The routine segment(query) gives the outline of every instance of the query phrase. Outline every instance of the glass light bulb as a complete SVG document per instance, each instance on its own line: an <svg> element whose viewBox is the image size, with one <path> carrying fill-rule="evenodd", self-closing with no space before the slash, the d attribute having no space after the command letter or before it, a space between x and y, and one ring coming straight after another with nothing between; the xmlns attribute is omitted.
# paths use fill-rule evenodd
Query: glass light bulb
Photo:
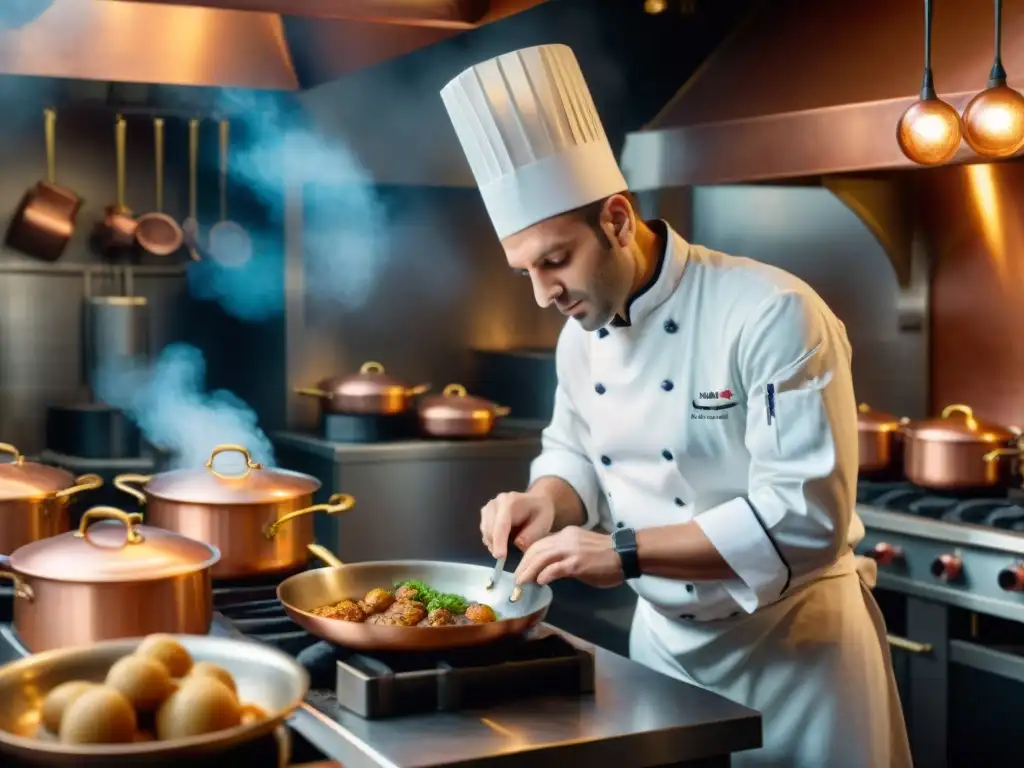
<svg viewBox="0 0 1024 768"><path fill-rule="evenodd" d="M1024 147L1024 97L1014 89L1002 85L989 88L976 95L968 104L963 113L964 138L972 149L981 156L995 158L1009 157Z"/></svg>
<svg viewBox="0 0 1024 768"><path fill-rule="evenodd" d="M951 105L937 98L921 100L910 106L901 117L897 129L897 140L902 151L906 157L914 162L925 165L941 164L951 159L956 153L960 145L962 134L959 114Z"/></svg>

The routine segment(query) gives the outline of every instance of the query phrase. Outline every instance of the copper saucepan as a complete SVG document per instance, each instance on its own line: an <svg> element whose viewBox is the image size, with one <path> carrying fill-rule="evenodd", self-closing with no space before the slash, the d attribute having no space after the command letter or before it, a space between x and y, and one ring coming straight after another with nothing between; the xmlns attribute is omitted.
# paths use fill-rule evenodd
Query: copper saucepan
<svg viewBox="0 0 1024 768"><path fill-rule="evenodd" d="M97 224L94 234L97 244L102 252L109 255L129 249L134 245L138 224L131 211L126 204L126 120L118 115L115 125L116 180L116 199L115 204L106 208L103 220Z"/></svg>
<svg viewBox="0 0 1024 768"><path fill-rule="evenodd" d="M136 241L146 251L157 256L169 256L178 251L183 242L183 233L177 222L163 211L164 181L164 120L157 118L154 122L154 136L156 195L156 211L139 216L136 232Z"/></svg>
<svg viewBox="0 0 1024 768"><path fill-rule="evenodd" d="M939 418L919 421L912 421L902 427L904 438L904 474L911 483L935 490L966 490L997 489L1017 483L1019 430L979 420L969 405L955 404L944 408Z"/></svg>
<svg viewBox="0 0 1024 768"><path fill-rule="evenodd" d="M903 457L903 438L902 427L909 423L908 418L900 418L888 413L874 410L862 402L858 407L859 469L862 474L875 474L902 469Z"/></svg>
<svg viewBox="0 0 1024 768"><path fill-rule="evenodd" d="M277 596L291 619L313 635L346 648L377 651L435 651L482 645L521 634L543 620L554 597L550 585L524 584L517 602L510 602L509 598L516 587L511 577L499 580L491 589L487 587L493 568L462 563L431 561L384 561L344 564L322 547L311 545L311 551L332 566L305 571L289 577L277 587ZM498 613L498 620L488 623L433 627L427 626L392 626L381 624L360 623L317 616L310 611L348 599L359 600L372 589L391 589L395 583L408 579L417 579L442 592L458 594L470 601L489 605Z"/></svg>
<svg viewBox="0 0 1024 768"><path fill-rule="evenodd" d="M10 554L21 546L69 531L69 505L73 497L79 493L102 487L103 479L93 473L76 477L59 468L27 461L15 446L0 442L0 453L12 457L13 461L0 463L0 554Z"/></svg>
<svg viewBox="0 0 1024 768"><path fill-rule="evenodd" d="M422 384L411 387L385 372L384 366L374 361L368 361L361 366L358 373L323 380L313 388L298 388L293 391L297 394L319 398L323 412L330 414L393 415L409 411L414 398L430 390L430 384Z"/></svg>
<svg viewBox="0 0 1024 768"><path fill-rule="evenodd" d="M472 438L485 437L491 433L498 419L509 414L510 409L479 397L469 395L463 384L451 383L446 386L441 394L424 398L418 405L418 414L421 431L427 436L443 438Z"/></svg>
<svg viewBox="0 0 1024 768"><path fill-rule="evenodd" d="M14 627L23 644L33 653L113 639L139 637L154 633L207 634L212 620L212 586L211 569L221 556L216 548L162 529L140 524L141 516L128 514L114 507L94 507L84 514L79 529L25 545L7 557L0 558L0 577L14 582Z"/></svg>
<svg viewBox="0 0 1024 768"><path fill-rule="evenodd" d="M292 471L266 468L254 461L245 446L224 444L214 448L204 468L171 470L154 476L123 474L114 479L114 486L138 500L147 523L216 547L220 553L220 561L211 569L214 578L235 578L292 571L305 566L309 560L308 546L314 542L314 513L339 514L355 507L355 498L345 494L334 494L327 504L313 504L313 495L322 485L315 477ZM221 453L239 453L246 459L242 474L227 475L214 469L214 461ZM132 485L144 486L141 491Z"/></svg>
<svg viewBox="0 0 1024 768"><path fill-rule="evenodd" d="M24 195L7 231L6 245L28 255L51 261L57 260L62 254L75 230L77 216L84 200L68 188L57 185L55 181L55 143L56 113L52 108L44 111L47 172L47 180L40 181Z"/></svg>

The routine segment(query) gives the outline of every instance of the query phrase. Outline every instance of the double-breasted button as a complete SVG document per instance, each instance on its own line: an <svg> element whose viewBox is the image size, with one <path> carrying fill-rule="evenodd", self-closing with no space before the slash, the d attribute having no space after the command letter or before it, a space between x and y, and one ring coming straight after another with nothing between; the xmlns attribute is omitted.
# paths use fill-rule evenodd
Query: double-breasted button
<svg viewBox="0 0 1024 768"><path fill-rule="evenodd" d="M693 584L689 583L688 582L685 586L687 592L690 593L694 592L695 588Z"/></svg>
<svg viewBox="0 0 1024 768"><path fill-rule="evenodd" d="M601 463L606 467L611 465L611 458L606 455L602 455L600 458Z"/></svg>
<svg viewBox="0 0 1024 768"><path fill-rule="evenodd" d="M625 526L624 522L620 521L615 525L619 528L624 528Z"/></svg>
<svg viewBox="0 0 1024 768"><path fill-rule="evenodd" d="M599 395L602 395L607 391L603 384L597 383L594 388L596 393Z"/></svg>
<svg viewBox="0 0 1024 768"><path fill-rule="evenodd" d="M673 459L673 455L668 449L664 449L661 454L664 459L670 461Z"/></svg>
<svg viewBox="0 0 1024 768"><path fill-rule="evenodd" d="M675 321L670 319L665 321L663 327L666 332L672 334L678 332L678 326Z"/></svg>
<svg viewBox="0 0 1024 768"><path fill-rule="evenodd" d="M609 331L605 328L600 328L597 332L599 338L603 339L609 335Z"/></svg>
<svg viewBox="0 0 1024 768"><path fill-rule="evenodd" d="M684 503L682 499L678 497L677 496L674 500L675 505L678 507L683 507Z"/></svg>
<svg viewBox="0 0 1024 768"><path fill-rule="evenodd" d="M666 392L670 391L675 387L672 381L666 379L661 384L661 388Z"/></svg>
<svg viewBox="0 0 1024 768"><path fill-rule="evenodd" d="M694 614L682 614L679 618L683 620L692 620L696 618Z"/></svg>

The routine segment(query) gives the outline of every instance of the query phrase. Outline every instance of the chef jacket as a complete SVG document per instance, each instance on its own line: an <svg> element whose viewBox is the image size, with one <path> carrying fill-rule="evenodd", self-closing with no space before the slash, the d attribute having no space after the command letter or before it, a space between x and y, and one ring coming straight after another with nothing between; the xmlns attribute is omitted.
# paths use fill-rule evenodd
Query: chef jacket
<svg viewBox="0 0 1024 768"><path fill-rule="evenodd" d="M806 283L778 268L688 243L663 222L654 221L665 245L653 277L627 303L625 316L592 333L569 321L559 336L556 355L557 383L552 421L542 434L542 453L531 465L531 480L556 475L574 487L586 511L586 527L645 529L694 520L736 574L732 580L689 583L644 574L628 583L663 616L703 622L758 610L822 576L865 535L854 509L858 451L850 346L844 326Z"/></svg>

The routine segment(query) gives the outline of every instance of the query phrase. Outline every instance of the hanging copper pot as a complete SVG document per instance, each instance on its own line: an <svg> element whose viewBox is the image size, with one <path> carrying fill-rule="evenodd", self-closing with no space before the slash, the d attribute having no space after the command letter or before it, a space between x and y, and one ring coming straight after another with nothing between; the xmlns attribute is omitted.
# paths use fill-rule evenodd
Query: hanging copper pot
<svg viewBox="0 0 1024 768"><path fill-rule="evenodd" d="M385 372L384 366L374 361L368 361L361 366L358 373L323 380L313 388L298 388L294 390L296 394L320 398L323 413L336 414L391 415L402 413L410 409L413 399L429 390L430 384L410 386Z"/></svg>
<svg viewBox="0 0 1024 768"><path fill-rule="evenodd" d="M418 406L419 421L422 432L430 437L456 438L484 437L491 433L498 419L509 414L510 409L479 397L469 395L463 384L451 383L445 387L442 394L424 398Z"/></svg>
<svg viewBox="0 0 1024 768"><path fill-rule="evenodd" d="M859 469L861 473L879 473L901 468L902 464L903 437L901 427L910 421L906 418L900 418L886 412L874 410L862 402L858 407Z"/></svg>
<svg viewBox="0 0 1024 768"><path fill-rule="evenodd" d="M955 404L944 408L939 418L910 422L902 427L904 439L904 474L911 483L941 491L995 489L1013 484L1017 475L1019 430L979 420L969 405Z"/></svg>

